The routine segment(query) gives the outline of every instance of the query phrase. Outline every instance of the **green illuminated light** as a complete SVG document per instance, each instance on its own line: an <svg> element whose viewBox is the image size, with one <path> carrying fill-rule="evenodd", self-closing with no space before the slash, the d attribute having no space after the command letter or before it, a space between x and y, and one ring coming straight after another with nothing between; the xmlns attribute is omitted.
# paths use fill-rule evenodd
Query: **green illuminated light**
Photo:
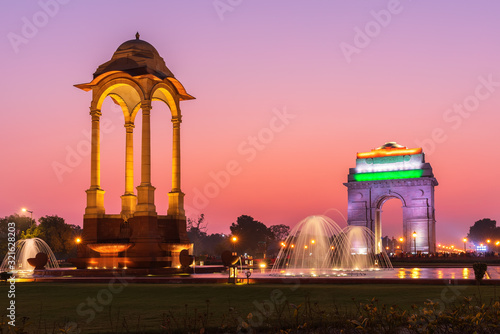
<svg viewBox="0 0 500 334"><path fill-rule="evenodd" d="M354 174L354 179L359 182L362 181L367 181L386 180L397 179L420 178L424 172L421 168L416 170L412 170L392 171L382 172L366 173Z"/></svg>

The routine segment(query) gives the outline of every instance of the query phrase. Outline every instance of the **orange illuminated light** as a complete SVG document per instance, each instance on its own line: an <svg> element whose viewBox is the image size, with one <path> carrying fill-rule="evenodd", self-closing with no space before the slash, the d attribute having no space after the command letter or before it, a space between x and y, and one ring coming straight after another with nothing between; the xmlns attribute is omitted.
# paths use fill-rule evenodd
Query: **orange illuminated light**
<svg viewBox="0 0 500 334"><path fill-rule="evenodd" d="M422 152L422 148L405 149L399 148L385 148L383 149L374 149L369 152L367 152L357 153L357 158L360 159L371 158L391 156L408 155L421 154Z"/></svg>

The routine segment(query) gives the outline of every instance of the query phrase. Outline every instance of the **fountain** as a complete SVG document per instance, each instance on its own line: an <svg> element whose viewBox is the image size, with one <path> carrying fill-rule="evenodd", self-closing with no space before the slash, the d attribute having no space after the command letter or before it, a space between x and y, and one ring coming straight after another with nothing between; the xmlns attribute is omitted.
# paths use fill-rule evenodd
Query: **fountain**
<svg viewBox="0 0 500 334"><path fill-rule="evenodd" d="M293 228L288 238L283 244L271 271L271 275L298 276L343 276L354 274L358 275L370 270L393 269L387 254L383 250L380 254L375 254L375 236L368 228L359 226L349 226L342 229L331 219L325 216L309 216Z"/></svg>
<svg viewBox="0 0 500 334"><path fill-rule="evenodd" d="M28 276L33 274L34 268L33 266L29 264L28 259L36 258L37 253L45 253L48 257L46 268L60 268L52 251L45 241L39 238L32 238L28 239L22 239L15 242L15 269L11 271L8 261L9 254L6 255L0 267L0 272L13 272L18 273L19 276Z"/></svg>
<svg viewBox="0 0 500 334"><path fill-rule="evenodd" d="M348 226L342 230L342 233L337 240L336 245L332 247L332 252L331 256L334 270L361 270L392 269L392 265L385 251L378 253L373 252L376 248L375 241L375 235L371 230L363 226ZM335 247L339 248L335 252Z"/></svg>

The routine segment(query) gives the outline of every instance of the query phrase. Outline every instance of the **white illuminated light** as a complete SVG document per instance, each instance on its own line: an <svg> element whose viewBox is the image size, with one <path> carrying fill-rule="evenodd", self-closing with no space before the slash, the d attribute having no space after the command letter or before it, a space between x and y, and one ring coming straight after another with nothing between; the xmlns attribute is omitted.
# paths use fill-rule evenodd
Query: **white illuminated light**
<svg viewBox="0 0 500 334"><path fill-rule="evenodd" d="M369 159L356 159L356 173L363 173L382 172L393 171L412 170L421 169L423 162L423 157L420 153L416 155L413 155L409 161L404 161L381 163L371 163L367 161L373 161Z"/></svg>

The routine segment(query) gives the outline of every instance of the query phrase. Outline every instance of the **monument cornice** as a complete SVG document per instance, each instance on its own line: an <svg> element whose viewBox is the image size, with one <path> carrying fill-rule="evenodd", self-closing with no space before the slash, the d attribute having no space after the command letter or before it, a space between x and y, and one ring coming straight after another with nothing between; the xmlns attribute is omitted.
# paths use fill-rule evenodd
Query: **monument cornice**
<svg viewBox="0 0 500 334"><path fill-rule="evenodd" d="M366 181L355 181L344 183L345 186L351 189L357 189L380 188L398 187L407 186L425 186L430 185L437 186L438 184L437 180L433 177L421 177L423 178L407 179L388 180Z"/></svg>

